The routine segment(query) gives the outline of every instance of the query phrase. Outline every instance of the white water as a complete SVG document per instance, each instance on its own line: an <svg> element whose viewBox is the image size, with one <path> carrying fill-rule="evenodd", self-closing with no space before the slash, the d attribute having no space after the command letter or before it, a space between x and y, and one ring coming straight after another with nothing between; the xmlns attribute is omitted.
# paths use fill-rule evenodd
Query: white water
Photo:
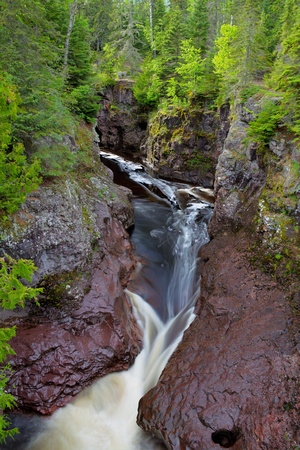
<svg viewBox="0 0 300 450"><path fill-rule="evenodd" d="M165 324L151 306L139 296L127 291L141 327L144 331L144 348L131 368L127 371L108 375L83 392L70 404L56 412L48 422L45 430L27 446L27 450L155 450L162 448L159 442L142 432L136 424L137 411L139 399L152 387L156 384L165 365L180 341L183 333L194 318L193 311L194 302L199 294L196 281L197 275L197 254L200 247L208 241L206 226L199 218L199 213L208 205L201 202L188 206L185 212L179 211L170 212L170 216L166 222L151 230L149 238L153 240L153 246L162 247L168 242L167 248L172 255L170 264L171 268L167 293L165 300L167 307L167 318ZM166 189L169 193L169 182ZM147 210L144 214L147 221Z"/></svg>

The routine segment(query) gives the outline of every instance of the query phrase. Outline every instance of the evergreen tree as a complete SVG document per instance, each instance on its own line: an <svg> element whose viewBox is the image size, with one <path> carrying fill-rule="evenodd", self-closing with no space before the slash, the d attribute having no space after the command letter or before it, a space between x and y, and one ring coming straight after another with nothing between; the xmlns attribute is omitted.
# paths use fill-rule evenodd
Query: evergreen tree
<svg viewBox="0 0 300 450"><path fill-rule="evenodd" d="M152 0L153 8L153 23L154 31L160 25L163 18L166 12L166 6L164 0Z"/></svg>
<svg viewBox="0 0 300 450"><path fill-rule="evenodd" d="M88 21L81 15L76 18L76 19L70 39L68 67L68 83L72 86L76 86L85 84L92 80L93 73L92 62L89 43L88 42Z"/></svg>
<svg viewBox="0 0 300 450"><path fill-rule="evenodd" d="M256 2L252 0L245 0L244 5L238 17L237 21L240 25L223 25L221 28L221 35L216 41L216 46L218 51L213 60L216 72L221 76L225 83L224 89L241 85L245 85L256 78L260 78L268 69L270 65L267 49L267 35L265 23L265 15L263 11L260 18Z"/></svg>
<svg viewBox="0 0 300 450"><path fill-rule="evenodd" d="M284 4L283 13L281 19L282 26L281 31L281 41L284 42L289 36L291 32L298 20L299 12L299 6L298 2L295 1L297 0L286 0Z"/></svg>
<svg viewBox="0 0 300 450"><path fill-rule="evenodd" d="M290 112L293 118L292 130L300 136L300 68L299 64L300 58L300 7L292 0L286 0L282 18L282 37L283 39L270 79L271 86L279 90L285 94L285 102L286 112Z"/></svg>
<svg viewBox="0 0 300 450"><path fill-rule="evenodd" d="M134 16L135 14L135 3L131 0L127 0L121 1L119 0L115 5L113 16L114 17L113 28L110 38L110 43L116 50L120 60L127 66L130 68L130 74L132 75L134 71L138 66L142 59L138 50L138 44L140 41L140 27Z"/></svg>
<svg viewBox="0 0 300 450"><path fill-rule="evenodd" d="M282 2L278 0L263 0L261 7L261 14L264 14L267 40L267 48L270 55L272 56L275 49L279 41L280 37L280 19L282 8Z"/></svg>
<svg viewBox="0 0 300 450"><path fill-rule="evenodd" d="M5 220L7 216L18 209L25 199L27 194L37 187L40 181L38 176L39 170L39 165L36 159L32 165L27 163L24 153L24 148L22 144L12 142L11 131L11 121L15 119L19 111L19 104L20 100L15 88L9 80L9 76L4 74L0 76L0 117L1 115L0 129L0 220Z"/></svg>
<svg viewBox="0 0 300 450"><path fill-rule="evenodd" d="M113 7L113 0L91 0L85 4L84 9L84 14L88 21L89 25L91 46L95 51L100 52L108 41L109 37L109 25L111 18L111 14Z"/></svg>
<svg viewBox="0 0 300 450"><path fill-rule="evenodd" d="M13 82L17 85L22 101L23 114L17 117L13 127L14 135L23 140L30 139L33 135L38 136L44 135L61 130L70 123L70 117L66 108L63 103L62 98L63 81L61 75L56 70L63 55L59 46L60 38L56 25L48 20L46 8L38 1L29 0L26 4L20 0L15 0L14 2L2 1L2 5L0 21L0 64L3 70L9 73L13 78Z"/></svg>
<svg viewBox="0 0 300 450"><path fill-rule="evenodd" d="M180 86L184 96L188 97L193 98L198 95L204 93L203 86L204 88L203 78L204 80L205 62L201 57L202 51L194 47L191 40L183 40L181 46L181 59L179 67L176 68L176 72L180 75Z"/></svg>
<svg viewBox="0 0 300 450"><path fill-rule="evenodd" d="M186 37L184 28L182 24L181 10L177 7L168 9L163 19L161 31L157 32L156 47L159 53L160 61L160 77L165 78L175 74L175 68L177 67L180 57L180 47L182 39Z"/></svg>
<svg viewBox="0 0 300 450"><path fill-rule="evenodd" d="M207 42L209 26L208 13L207 4L207 0L195 0L193 7L188 19L188 35L192 40L193 45L198 49L201 49L202 54L205 54Z"/></svg>

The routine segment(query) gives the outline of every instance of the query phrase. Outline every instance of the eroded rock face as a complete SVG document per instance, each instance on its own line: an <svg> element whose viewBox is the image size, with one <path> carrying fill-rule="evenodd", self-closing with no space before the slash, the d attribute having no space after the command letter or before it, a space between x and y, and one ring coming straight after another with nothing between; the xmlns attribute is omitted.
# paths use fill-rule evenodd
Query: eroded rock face
<svg viewBox="0 0 300 450"><path fill-rule="evenodd" d="M145 159L159 176L169 179L176 179L201 185L209 188L213 187L216 166L218 159L223 147L224 141L227 135L229 125L228 120L228 107L223 107L218 113L214 111L190 110L188 109L168 114L160 112L150 121L147 137L141 149Z"/></svg>
<svg viewBox="0 0 300 450"><path fill-rule="evenodd" d="M183 340L169 361L156 387L149 391L140 401L138 422L141 427L163 438L169 449L211 450L220 448L220 443L225 443L224 429L233 438L227 447L238 450L279 449L289 449L300 440L299 399L300 363L299 348L300 344L299 333L294 334L294 320L284 292L272 279L250 266L246 250L249 244L241 235L237 236L225 235L217 238L201 250L201 258L206 261L203 268L201 284L202 294L196 308L197 317L185 334Z"/></svg>
<svg viewBox="0 0 300 450"><path fill-rule="evenodd" d="M261 156L257 155L257 149L255 144L246 144L244 141L247 136L248 122L244 121L249 118L243 114L244 109L240 109L240 114L231 124L229 132L224 145L224 150L220 156L216 170L215 189L216 203L214 215L209 228L210 234L215 235L220 229L229 228L237 229L249 226L256 212L258 204L258 200L266 181L267 173Z"/></svg>
<svg viewBox="0 0 300 450"><path fill-rule="evenodd" d="M99 136L101 146L107 149L129 156L138 157L140 146L146 134L147 122L147 116L144 117L139 110L132 90L133 82L122 80L117 80L115 85L107 88L103 95L101 103L101 108L97 116L97 125L96 130Z"/></svg>
<svg viewBox="0 0 300 450"><path fill-rule="evenodd" d="M5 239L1 244L2 250L17 258L32 258L38 268L33 283L44 288L39 307L28 302L24 310L1 313L1 327L17 325L17 336L10 342L17 355L9 358L14 372L9 382L9 391L16 397L19 409L34 410L44 414L52 413L55 409L65 404L96 378L111 372L126 369L132 364L141 347L141 333L133 316L132 311L123 291L134 268L134 261L131 244L125 228L133 224L133 211L130 201L130 191L114 185L105 168L95 161L95 171L90 173L79 174L56 183L42 186L35 192L29 195L23 206L6 225Z"/></svg>
<svg viewBox="0 0 300 450"><path fill-rule="evenodd" d="M298 149L283 128L277 130L264 155L258 153L255 145L245 143L249 123L261 109L261 100L249 99L248 103L236 107L230 129L217 165L215 184L216 203L209 231L213 240L199 252L203 262L201 285L201 296L196 306L196 319L185 333L182 341L170 359L156 386L140 400L138 420L140 426L162 438L170 449L214 450L221 447L239 450L280 449L287 450L300 443L299 398L300 362L299 301L299 180ZM294 307L293 315L290 304Z"/></svg>

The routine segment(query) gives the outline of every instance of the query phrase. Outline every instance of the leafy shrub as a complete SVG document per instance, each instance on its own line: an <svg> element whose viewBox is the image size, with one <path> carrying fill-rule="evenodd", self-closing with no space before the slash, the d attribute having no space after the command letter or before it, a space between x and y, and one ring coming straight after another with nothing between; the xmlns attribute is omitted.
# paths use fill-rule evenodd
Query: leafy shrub
<svg viewBox="0 0 300 450"><path fill-rule="evenodd" d="M36 296L42 291L41 287L36 289L22 285L21 278L31 282L33 273L36 268L32 261L21 259L17 261L7 256L0 259L0 306L4 309L12 310L17 306L25 307L25 300L34 298L37 302ZM6 392L5 390L11 371L11 366L8 364L0 369L0 410L11 409L17 404L14 397ZM0 363L3 363L8 355L15 353L8 342L16 333L16 327L0 329ZM5 441L7 437L11 437L19 431L15 428L9 429L10 423L8 419L5 415L0 415L0 442Z"/></svg>

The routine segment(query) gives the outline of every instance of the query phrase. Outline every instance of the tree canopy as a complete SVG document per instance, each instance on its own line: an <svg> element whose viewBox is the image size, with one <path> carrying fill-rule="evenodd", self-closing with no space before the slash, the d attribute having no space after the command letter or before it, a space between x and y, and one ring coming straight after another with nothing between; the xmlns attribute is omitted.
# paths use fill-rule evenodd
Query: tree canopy
<svg viewBox="0 0 300 450"><path fill-rule="evenodd" d="M75 168L79 155L64 145L63 135L77 129L80 121L93 122L98 108L98 93L106 86L115 82L118 71L123 71L135 81L134 92L140 107L145 111L161 107L170 108L203 104L219 105L231 99L233 95L262 86L279 92L283 99L280 111L274 103L268 105L251 129L250 137L260 136L263 143L284 112L289 116L289 129L300 137L300 3L295 0L69 0L0 0L0 223L19 208L28 193L45 178L61 176ZM18 262L3 260L0 264L0 283L10 275L18 284L19 274L13 275ZM0 335L0 348L9 338ZM5 397L0 398L0 409L5 407ZM0 392L5 383L0 375ZM267 127L268 114L273 117ZM0 431L0 439L8 435ZM13 399L7 398L8 407ZM10 285L15 292L17 285Z"/></svg>

